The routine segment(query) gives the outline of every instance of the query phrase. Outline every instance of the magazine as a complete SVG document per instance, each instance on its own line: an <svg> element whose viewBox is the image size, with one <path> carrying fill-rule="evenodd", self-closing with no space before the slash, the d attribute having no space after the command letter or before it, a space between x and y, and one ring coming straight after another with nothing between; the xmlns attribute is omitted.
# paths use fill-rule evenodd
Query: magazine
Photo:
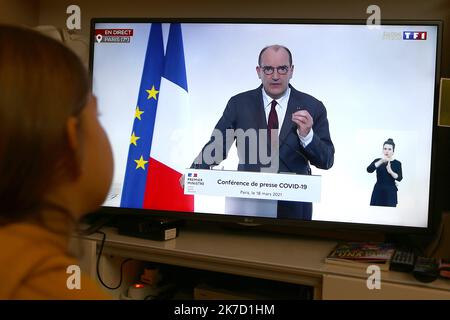
<svg viewBox="0 0 450 320"><path fill-rule="evenodd" d="M381 270L389 270L390 261L395 251L394 245L389 243L375 242L347 242L338 244L330 253L325 260L326 263L330 264L353 267L366 268L371 264L375 264L379 266Z"/></svg>

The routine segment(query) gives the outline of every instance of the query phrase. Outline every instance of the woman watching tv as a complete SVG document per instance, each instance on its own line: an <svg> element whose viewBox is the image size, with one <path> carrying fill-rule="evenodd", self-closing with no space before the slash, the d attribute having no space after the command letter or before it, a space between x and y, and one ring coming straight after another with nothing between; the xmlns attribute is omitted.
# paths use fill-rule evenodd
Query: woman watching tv
<svg viewBox="0 0 450 320"><path fill-rule="evenodd" d="M87 70L75 54L57 41L25 28L0 25L0 212L0 299L106 299L110 298L90 279L82 273L77 286L70 286L70 267L79 264L68 252L69 237L79 219L84 215L97 209L103 202L111 183L113 166L111 147L104 131L97 118L96 100L92 93Z"/></svg>

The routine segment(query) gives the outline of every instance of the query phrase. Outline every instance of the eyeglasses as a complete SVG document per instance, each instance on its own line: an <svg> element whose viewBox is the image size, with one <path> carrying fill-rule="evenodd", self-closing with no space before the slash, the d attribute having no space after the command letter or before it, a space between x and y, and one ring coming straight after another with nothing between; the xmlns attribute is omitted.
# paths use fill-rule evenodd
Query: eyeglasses
<svg viewBox="0 0 450 320"><path fill-rule="evenodd" d="M275 69L277 70L278 74L282 75L286 75L288 72L290 67L288 66L285 65L276 67L269 66L265 66L261 67L265 75L271 75L273 74Z"/></svg>

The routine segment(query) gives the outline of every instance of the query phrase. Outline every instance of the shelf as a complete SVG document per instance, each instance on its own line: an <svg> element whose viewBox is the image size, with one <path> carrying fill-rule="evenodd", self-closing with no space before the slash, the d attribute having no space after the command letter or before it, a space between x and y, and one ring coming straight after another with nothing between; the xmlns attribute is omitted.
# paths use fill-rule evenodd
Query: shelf
<svg viewBox="0 0 450 320"><path fill-rule="evenodd" d="M113 256L202 270L276 281L313 287L314 293L314 299L321 299L323 290L331 287L323 285L325 281L342 283L343 279L357 285L360 290L368 290L365 283L369 275L363 269L326 265L323 260L336 244L336 241L308 238L297 236L249 231L249 232L218 229L212 230L182 228L178 237L167 241L155 241L119 235L115 228L103 228L106 238L102 254ZM393 288L377 296L397 296L402 299L398 294L400 288L407 289L422 290L432 290L434 296L450 297L450 281L443 279L439 279L431 283L423 283L416 280L411 274L389 271L382 271L381 278L386 287ZM80 238L98 246L102 239L102 235L95 234ZM334 295L330 291L322 295L326 298Z"/></svg>

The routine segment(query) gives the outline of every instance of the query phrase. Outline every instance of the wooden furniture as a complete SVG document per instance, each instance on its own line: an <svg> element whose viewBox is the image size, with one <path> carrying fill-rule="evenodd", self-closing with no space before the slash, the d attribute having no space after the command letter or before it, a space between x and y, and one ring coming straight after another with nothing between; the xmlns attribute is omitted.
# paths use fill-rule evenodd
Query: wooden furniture
<svg viewBox="0 0 450 320"><path fill-rule="evenodd" d="M101 262L100 274L106 283L117 283L120 275L120 264L124 258L131 258L138 261L126 269L124 283L120 289L111 292L118 297L118 292L128 286L139 271L139 261L153 262L250 277L273 280L312 287L314 299L450 299L450 280L439 279L431 283L423 283L418 281L410 274L388 271L381 271L381 289L369 290L366 284L369 275L363 269L326 265L323 260L336 244L336 241L298 237L298 236L238 231L182 229L179 236L175 239L166 241L155 241L119 235L115 228L102 228L106 235ZM74 238L74 242L82 246L85 254L82 260L82 270L96 277L96 256L103 237L99 233L88 236Z"/></svg>

